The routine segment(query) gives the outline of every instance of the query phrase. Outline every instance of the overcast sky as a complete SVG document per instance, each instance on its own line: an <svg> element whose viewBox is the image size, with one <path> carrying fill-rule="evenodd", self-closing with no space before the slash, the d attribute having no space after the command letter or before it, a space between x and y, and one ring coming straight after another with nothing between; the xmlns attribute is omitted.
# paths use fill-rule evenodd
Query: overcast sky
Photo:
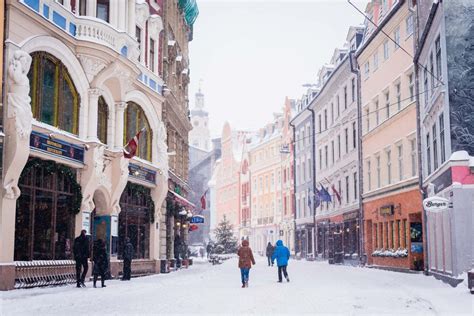
<svg viewBox="0 0 474 316"><path fill-rule="evenodd" d="M310 1L246 0L198 0L200 14L194 26L194 38L190 45L191 80L190 89L190 109L194 108L194 96L202 78L202 91L205 95L206 108L210 115L210 128L213 137L220 136L224 122L229 121L232 128L255 130L271 121L273 112L281 111L285 97L299 98L305 90L301 85L315 82L317 72L321 66L329 61L335 48L343 46L349 26L361 24L364 18L344 0L314 0ZM363 10L367 1L354 1L354 3Z"/></svg>

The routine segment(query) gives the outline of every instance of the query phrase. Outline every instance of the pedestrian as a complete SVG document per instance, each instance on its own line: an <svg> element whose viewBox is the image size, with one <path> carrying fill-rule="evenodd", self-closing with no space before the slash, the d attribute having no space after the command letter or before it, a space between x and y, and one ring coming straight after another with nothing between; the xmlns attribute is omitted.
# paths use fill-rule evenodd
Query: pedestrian
<svg viewBox="0 0 474 316"><path fill-rule="evenodd" d="M288 283L290 281L288 276L287 269L288 261L290 257L290 252L288 248L284 246L282 240L278 240L272 256L272 264L276 258L277 262L278 270L278 282L282 283L282 271Z"/></svg>
<svg viewBox="0 0 474 316"><path fill-rule="evenodd" d="M209 242L206 248L207 254L207 256L208 260L210 256L212 251L213 247L211 243L212 242Z"/></svg>
<svg viewBox="0 0 474 316"><path fill-rule="evenodd" d="M204 247L200 247L199 249L199 253L202 259L204 257L204 253L205 253Z"/></svg>
<svg viewBox="0 0 474 316"><path fill-rule="evenodd" d="M242 246L240 247L238 251L239 261L238 266L241 270L241 274L242 288L248 287L249 275L249 273L251 266L256 264L251 248L250 249L248 240L243 240L242 242Z"/></svg>
<svg viewBox="0 0 474 316"><path fill-rule="evenodd" d="M96 288L96 283L99 275L101 278L101 286L105 288L105 276L107 271L108 265L107 254L105 242L101 239L95 240L93 251L93 287Z"/></svg>
<svg viewBox="0 0 474 316"><path fill-rule="evenodd" d="M182 251L181 250L182 245L181 242L179 235L176 235L174 241L174 255L176 262L176 268L180 268L181 267L181 263L180 256Z"/></svg>
<svg viewBox="0 0 474 316"><path fill-rule="evenodd" d="M268 244L266 248L266 254L268 262L268 266L273 266L272 257L274 249L273 244L272 246L271 242L268 242Z"/></svg>
<svg viewBox="0 0 474 316"><path fill-rule="evenodd" d="M131 279L131 265L134 254L134 248L131 242L129 237L125 237L125 244L123 250L122 259L123 257L123 270L122 281L126 281Z"/></svg>
<svg viewBox="0 0 474 316"><path fill-rule="evenodd" d="M82 230L80 236L75 238L73 248L74 258L76 265L76 278L77 288L85 287L85 278L87 274L88 270L88 259L90 255L89 240L86 234L86 230ZM82 269L82 274L80 273Z"/></svg>

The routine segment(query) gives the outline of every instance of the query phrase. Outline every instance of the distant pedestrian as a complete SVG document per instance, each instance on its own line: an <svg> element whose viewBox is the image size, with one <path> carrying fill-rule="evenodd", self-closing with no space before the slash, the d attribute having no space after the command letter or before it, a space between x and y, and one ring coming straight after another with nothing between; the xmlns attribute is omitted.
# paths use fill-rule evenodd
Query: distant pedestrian
<svg viewBox="0 0 474 316"><path fill-rule="evenodd" d="M288 261L290 257L290 252L288 248L284 246L282 240L278 240L272 256L272 264L276 258L277 262L278 270L278 282L282 283L282 271L288 283L290 281L288 276L287 269Z"/></svg>
<svg viewBox="0 0 474 316"><path fill-rule="evenodd" d="M242 242L242 246L238 249L239 262L238 266L241 270L241 274L242 288L248 287L249 275L250 270L251 266L256 264L254 258L251 248L250 249L248 240L243 240Z"/></svg>
<svg viewBox="0 0 474 316"><path fill-rule="evenodd" d="M206 248L207 254L207 258L209 258L211 254L213 247L211 243L212 242L209 242Z"/></svg>
<svg viewBox="0 0 474 316"><path fill-rule="evenodd" d="M105 242L101 239L95 240L93 251L93 285L94 289L99 275L101 279L101 286L105 288L105 280L106 274L108 267L108 263L106 247Z"/></svg>
<svg viewBox="0 0 474 316"><path fill-rule="evenodd" d="M202 259L204 256L205 252L204 247L200 247L199 249L199 253Z"/></svg>
<svg viewBox="0 0 474 316"><path fill-rule="evenodd" d="M273 244L272 246L271 242L268 242L268 244L266 248L266 254L268 262L268 266L273 266L272 257L274 249Z"/></svg>
<svg viewBox="0 0 474 316"><path fill-rule="evenodd" d="M85 287L85 278L87 274L88 270L88 259L90 256L89 240L86 234L86 230L82 230L80 236L75 238L73 247L74 259L76 263L76 280L78 288ZM82 274L80 273L82 269Z"/></svg>
<svg viewBox="0 0 474 316"><path fill-rule="evenodd" d="M122 256L123 260L123 274L122 279L123 281L130 280L131 278L131 265L134 254L134 248L130 241L130 237L126 237L125 239L125 243Z"/></svg>
<svg viewBox="0 0 474 316"><path fill-rule="evenodd" d="M180 268L181 266L181 262L180 257L182 250L182 243L180 238L179 235L176 235L174 241L174 255L176 262L176 268Z"/></svg>

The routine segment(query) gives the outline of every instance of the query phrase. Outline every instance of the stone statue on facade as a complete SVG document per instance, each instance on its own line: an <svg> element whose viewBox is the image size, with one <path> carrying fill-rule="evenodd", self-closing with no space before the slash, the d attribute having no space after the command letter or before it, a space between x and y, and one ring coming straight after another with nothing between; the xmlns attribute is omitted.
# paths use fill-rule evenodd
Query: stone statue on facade
<svg viewBox="0 0 474 316"><path fill-rule="evenodd" d="M168 160L168 156L167 135L166 128L163 122L161 121L160 120L159 127L157 140L158 142L158 163L160 167L160 168L165 175L167 175L169 167Z"/></svg>
<svg viewBox="0 0 474 316"><path fill-rule="evenodd" d="M4 178L3 187L5 191L4 195L7 199L11 199L15 200L20 194L20 190L18 186L18 181L21 173L29 157L29 140L32 128L32 122L31 99L29 95L30 89L29 80L27 75L31 65L32 59L29 54L21 50L16 50L10 60L7 73L8 77L8 89L6 109L5 130L5 148L4 171Z"/></svg>

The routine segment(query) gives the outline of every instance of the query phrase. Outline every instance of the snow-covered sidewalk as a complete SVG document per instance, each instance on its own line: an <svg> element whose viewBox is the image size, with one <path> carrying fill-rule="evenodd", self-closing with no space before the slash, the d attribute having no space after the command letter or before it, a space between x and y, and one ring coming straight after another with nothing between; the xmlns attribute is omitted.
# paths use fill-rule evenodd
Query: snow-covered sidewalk
<svg viewBox="0 0 474 316"><path fill-rule="evenodd" d="M290 261L288 271L291 282L277 283L277 267L268 267L262 257L250 273L249 289L240 289L240 275L236 259L227 260L224 264L213 266L205 262L198 262L188 269L164 275L157 275L133 279L129 282L108 281L105 288L93 288L91 283L87 283L87 288L77 289L72 285L68 286L19 290L0 293L0 315L60 315L99 314L106 315L141 314L250 314L292 314L387 315L417 314L424 315L473 315L473 297L463 285L453 288L432 278L417 274L407 274L371 269L329 265L325 262Z"/></svg>

